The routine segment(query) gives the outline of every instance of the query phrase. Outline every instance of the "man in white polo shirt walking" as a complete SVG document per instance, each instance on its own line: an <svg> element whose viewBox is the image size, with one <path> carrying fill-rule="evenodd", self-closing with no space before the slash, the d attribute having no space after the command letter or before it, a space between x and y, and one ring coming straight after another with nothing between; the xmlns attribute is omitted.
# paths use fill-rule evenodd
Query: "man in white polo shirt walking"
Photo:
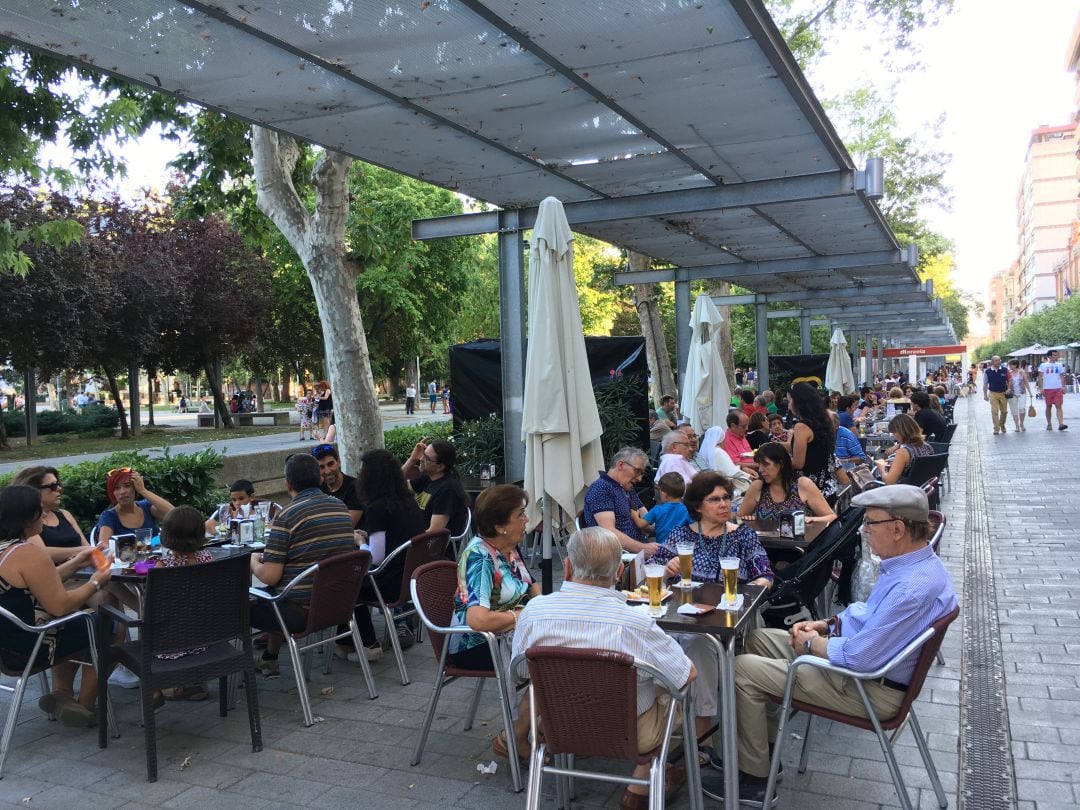
<svg viewBox="0 0 1080 810"><path fill-rule="evenodd" d="M1058 352L1054 349L1047 351L1046 360L1038 368L1037 386L1043 397L1045 403L1046 429L1052 431L1052 406L1056 406L1058 425L1058 431L1064 431L1068 428L1063 419L1063 402L1064 394L1063 379L1064 367L1058 360Z"/></svg>

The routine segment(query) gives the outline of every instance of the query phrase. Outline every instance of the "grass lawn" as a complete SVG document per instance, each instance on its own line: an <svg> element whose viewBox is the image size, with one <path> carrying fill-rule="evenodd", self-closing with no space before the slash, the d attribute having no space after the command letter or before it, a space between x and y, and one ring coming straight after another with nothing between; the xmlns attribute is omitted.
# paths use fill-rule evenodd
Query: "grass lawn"
<svg viewBox="0 0 1080 810"><path fill-rule="evenodd" d="M33 446L27 447L23 438L8 438L11 450L0 450L0 463L54 457L95 453L103 453L159 447L167 442L172 445L243 438L283 433L296 432L296 426L260 426L229 430L201 429L180 429L142 428L135 439L123 440L119 438L73 438L62 441L46 441L49 437L41 437Z"/></svg>

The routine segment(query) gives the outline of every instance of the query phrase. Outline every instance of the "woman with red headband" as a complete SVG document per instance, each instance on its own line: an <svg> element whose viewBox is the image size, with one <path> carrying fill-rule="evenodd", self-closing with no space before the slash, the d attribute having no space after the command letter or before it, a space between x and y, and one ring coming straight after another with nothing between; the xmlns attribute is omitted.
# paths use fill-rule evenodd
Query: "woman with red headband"
<svg viewBox="0 0 1080 810"><path fill-rule="evenodd" d="M158 521L174 508L170 502L148 490L140 473L130 468L125 467L109 471L107 482L107 495L113 506L103 512L98 521L97 543L106 544L112 535L143 528L150 528L156 533L158 529Z"/></svg>

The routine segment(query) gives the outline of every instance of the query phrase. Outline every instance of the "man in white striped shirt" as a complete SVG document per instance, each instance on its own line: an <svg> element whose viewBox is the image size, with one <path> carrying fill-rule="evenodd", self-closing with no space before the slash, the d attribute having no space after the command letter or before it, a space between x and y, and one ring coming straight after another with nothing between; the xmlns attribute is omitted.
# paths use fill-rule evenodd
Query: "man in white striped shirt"
<svg viewBox="0 0 1080 810"><path fill-rule="evenodd" d="M857 672L870 672L884 665L937 620L955 610L957 602L953 584L941 561L927 543L930 532L927 497L919 487L893 484L861 493L851 503L866 509L861 531L874 555L881 558L880 575L867 602L853 603L830 621L798 622L789 630L753 630L748 636L744 654L736 658L736 700L739 737L740 799L762 802L770 762L769 747L776 730L776 709L767 695L783 695L790 661L806 653L826 658L832 663ZM798 670L794 698L851 715L867 716L859 695L845 678L806 666ZM897 713L915 669L917 653L894 668L887 679L863 682L869 698L880 718L891 718Z"/></svg>
<svg viewBox="0 0 1080 810"><path fill-rule="evenodd" d="M627 605L624 596L612 588L621 573L621 546L615 533L601 527L588 527L575 533L568 539L564 582L561 591L532 599L520 614L515 629L512 656L517 657L533 646L553 646L610 650L625 653L654 667L676 684L683 685L696 678L696 669L676 641L661 630L648 615ZM660 745L669 698L651 679L639 672L637 703L639 749L643 754ZM620 805L626 808L648 805L641 787L629 786ZM686 776L680 769L677 776L670 771L667 781L669 795ZM648 765L636 767L634 775L647 778ZM715 693L716 683L710 687Z"/></svg>

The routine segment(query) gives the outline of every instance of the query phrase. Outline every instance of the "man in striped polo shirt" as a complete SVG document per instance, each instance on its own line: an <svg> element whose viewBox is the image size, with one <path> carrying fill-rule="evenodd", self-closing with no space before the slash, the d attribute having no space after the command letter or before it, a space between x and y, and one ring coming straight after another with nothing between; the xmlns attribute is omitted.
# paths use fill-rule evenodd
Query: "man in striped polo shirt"
<svg viewBox="0 0 1080 810"><path fill-rule="evenodd" d="M560 591L532 599L519 615L514 635L512 656L516 657L532 646L554 646L615 651L625 653L654 667L681 686L696 678L697 670L676 641L659 628L650 616L627 605L624 595L614 590L613 586L620 573L622 548L617 534L603 527L588 527L575 532L567 542L567 555L564 561L565 580ZM645 754L661 744L670 696L639 671L637 692L638 750ZM625 810L648 807L648 794L636 785L624 791L620 806ZM669 797L685 781L685 769L670 766L664 783ZM635 777L648 777L648 765L639 765L634 772ZM716 692L717 684L702 686Z"/></svg>
<svg viewBox="0 0 1080 810"><path fill-rule="evenodd" d="M285 480L292 502L274 517L266 547L261 556L251 555L251 572L262 582L272 589L282 589L307 568L325 558L355 549L352 521L347 507L341 500L320 490L321 478L319 462L312 456L305 453L291 455L285 463ZM250 622L252 627L269 631L267 648L257 662L260 671L267 677L279 676L278 655L283 639L279 632L280 626L269 602L257 599L251 605ZM301 632L307 624L307 608L311 593L311 578L296 586L278 607L289 632Z"/></svg>

